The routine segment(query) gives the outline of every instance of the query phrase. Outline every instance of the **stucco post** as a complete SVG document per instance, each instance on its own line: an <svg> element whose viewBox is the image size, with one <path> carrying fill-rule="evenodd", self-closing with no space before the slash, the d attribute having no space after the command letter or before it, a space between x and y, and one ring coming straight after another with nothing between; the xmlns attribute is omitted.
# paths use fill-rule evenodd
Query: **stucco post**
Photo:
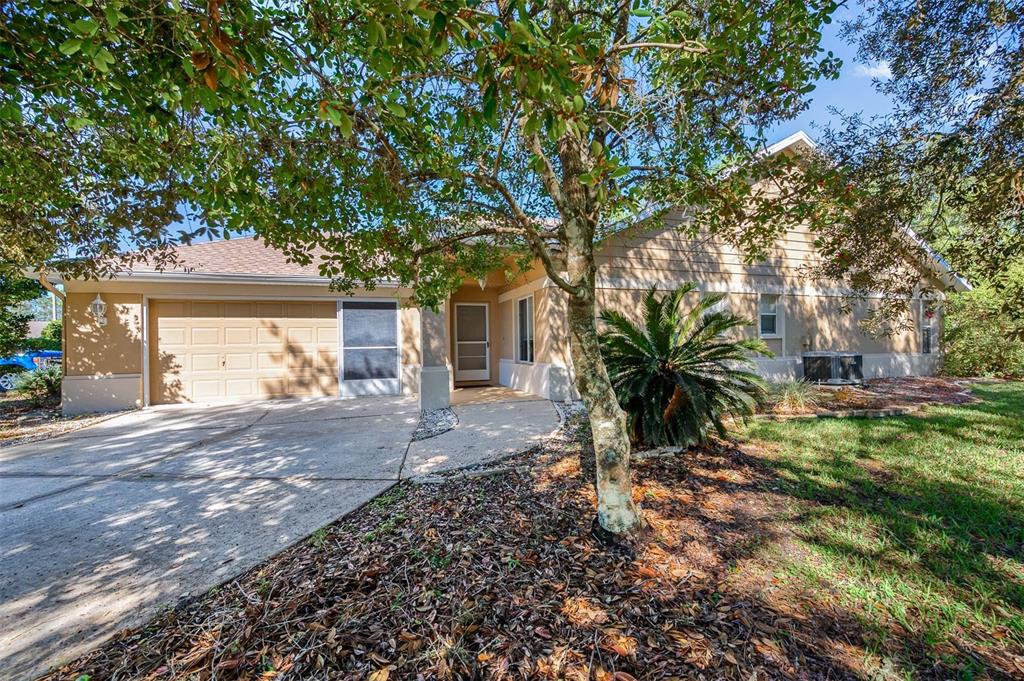
<svg viewBox="0 0 1024 681"><path fill-rule="evenodd" d="M447 332L447 321L448 305L444 304L437 313L427 308L420 309L422 363L420 381L420 409L426 411L444 408L450 405L451 376Z"/></svg>

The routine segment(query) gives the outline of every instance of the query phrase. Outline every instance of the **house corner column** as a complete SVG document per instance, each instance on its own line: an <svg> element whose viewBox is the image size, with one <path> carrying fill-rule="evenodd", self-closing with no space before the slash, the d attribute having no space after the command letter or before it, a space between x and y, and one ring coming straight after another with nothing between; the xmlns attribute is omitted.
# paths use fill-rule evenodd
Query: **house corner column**
<svg viewBox="0 0 1024 681"><path fill-rule="evenodd" d="M451 374L447 334L447 303L436 312L422 307L420 312L421 328L421 343L422 361L419 398L421 411L430 411L450 406L451 384Z"/></svg>

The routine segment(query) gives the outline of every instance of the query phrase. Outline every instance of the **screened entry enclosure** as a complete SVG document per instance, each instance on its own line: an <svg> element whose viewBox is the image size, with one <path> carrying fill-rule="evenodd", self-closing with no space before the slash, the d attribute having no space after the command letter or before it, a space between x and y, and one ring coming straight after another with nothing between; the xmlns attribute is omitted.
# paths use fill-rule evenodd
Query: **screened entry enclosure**
<svg viewBox="0 0 1024 681"><path fill-rule="evenodd" d="M397 394L401 392L400 375L399 320L397 301L370 301L346 300L339 303L339 327L342 349L340 367L341 382L340 391L342 397Z"/></svg>
<svg viewBox="0 0 1024 681"><path fill-rule="evenodd" d="M488 307L486 303L455 303L455 310L455 381L490 380L489 359L489 338Z"/></svg>

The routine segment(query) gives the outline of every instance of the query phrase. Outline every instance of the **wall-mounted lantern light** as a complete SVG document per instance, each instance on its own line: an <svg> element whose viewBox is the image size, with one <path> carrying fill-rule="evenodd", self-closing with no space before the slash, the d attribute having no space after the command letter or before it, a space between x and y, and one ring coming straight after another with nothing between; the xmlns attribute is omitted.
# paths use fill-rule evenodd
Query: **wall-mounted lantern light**
<svg viewBox="0 0 1024 681"><path fill-rule="evenodd" d="M486 289L487 280L486 277L482 277L477 280L480 287L482 291Z"/></svg>
<svg viewBox="0 0 1024 681"><path fill-rule="evenodd" d="M106 315L107 309L107 304L102 299L98 292L95 298L90 304L89 307L90 312L98 324L101 328L107 324L107 319Z"/></svg>

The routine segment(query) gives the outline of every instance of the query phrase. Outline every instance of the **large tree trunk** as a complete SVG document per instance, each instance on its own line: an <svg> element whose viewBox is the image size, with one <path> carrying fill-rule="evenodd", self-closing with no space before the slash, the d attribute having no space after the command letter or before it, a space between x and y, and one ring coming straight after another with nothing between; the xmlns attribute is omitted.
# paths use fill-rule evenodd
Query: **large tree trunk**
<svg viewBox="0 0 1024 681"><path fill-rule="evenodd" d="M574 368L576 385L589 413L596 462L597 519L601 528L616 535L623 535L637 529L641 521L639 509L632 499L630 469L630 448L625 415L618 403L600 352L596 315L596 274L595 245L598 209L596 192L579 179L594 168L588 145L573 134L565 134L559 140L558 151L562 172L559 179L546 160L541 174L562 218L559 237L564 250L568 299L568 318L571 356ZM532 144L539 158L544 158L539 141L533 137ZM544 263L550 274L557 275L549 257Z"/></svg>
<svg viewBox="0 0 1024 681"><path fill-rule="evenodd" d="M574 367L576 384L589 413L596 461L596 486L598 501L597 515L600 526L609 532L620 535L636 529L640 522L640 513L632 499L630 469L630 447L625 416L617 401L599 348L595 314L594 289L592 279L588 297L569 295L568 314L571 354Z"/></svg>

